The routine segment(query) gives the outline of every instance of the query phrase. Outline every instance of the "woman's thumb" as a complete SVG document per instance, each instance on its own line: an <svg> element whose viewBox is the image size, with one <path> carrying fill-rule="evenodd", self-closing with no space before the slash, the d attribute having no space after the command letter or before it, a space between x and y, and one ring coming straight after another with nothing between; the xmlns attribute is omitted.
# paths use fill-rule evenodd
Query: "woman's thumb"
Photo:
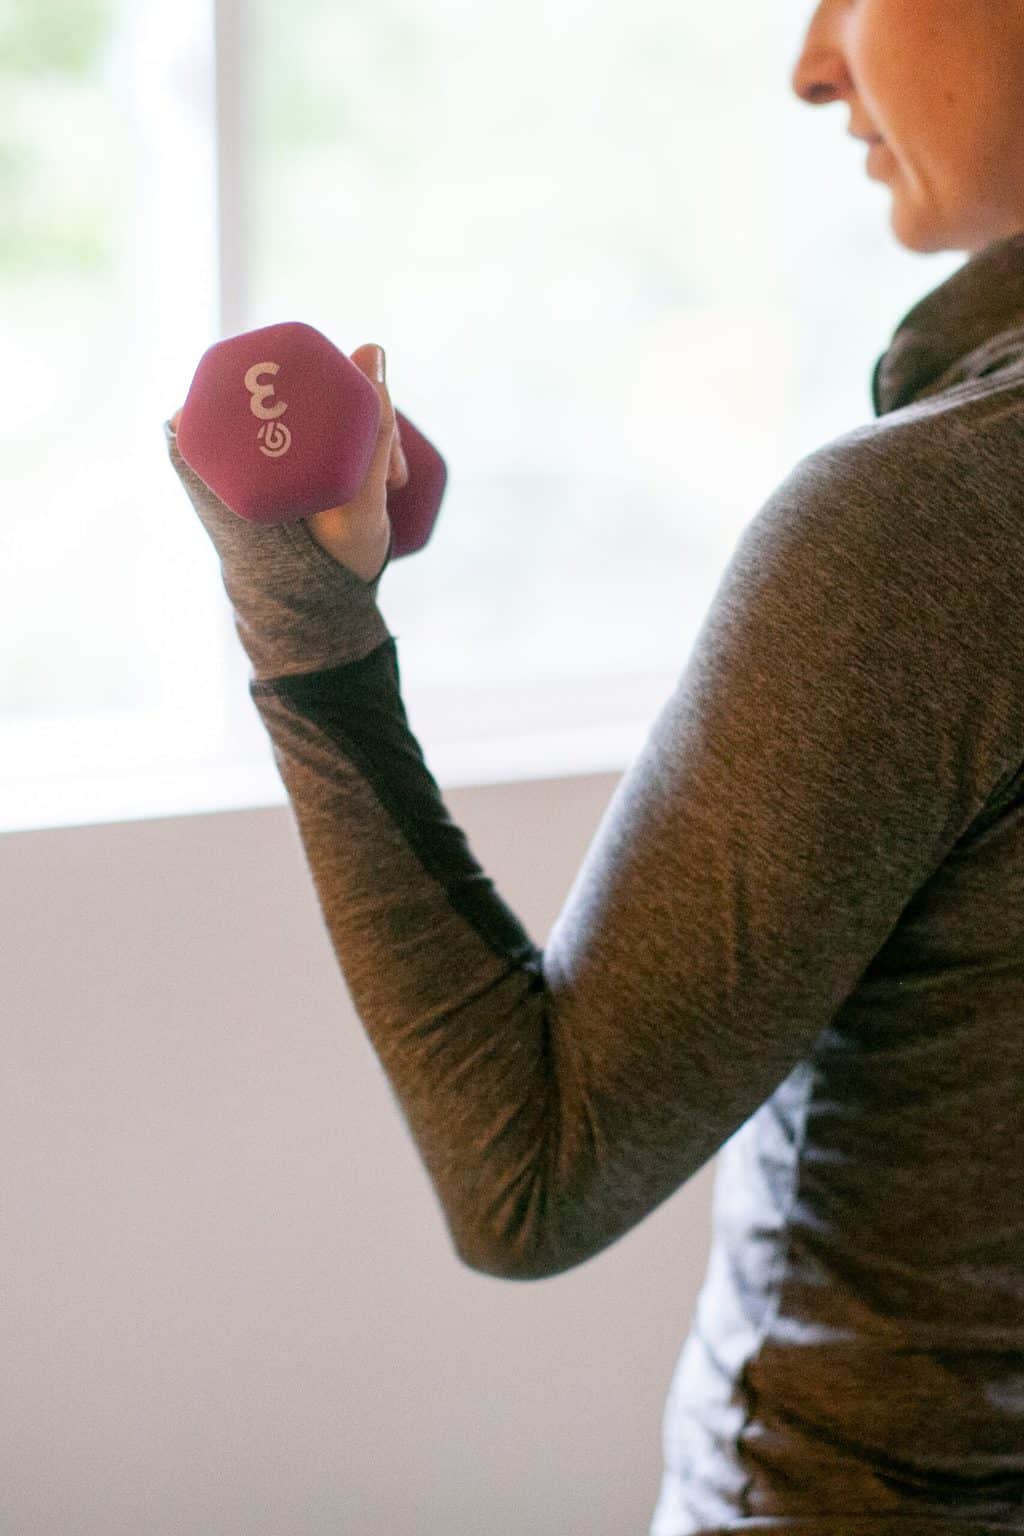
<svg viewBox="0 0 1024 1536"><path fill-rule="evenodd" d="M386 387L386 360L384 350L380 345L367 343L356 349L351 355L351 359L372 382Z"/></svg>
<svg viewBox="0 0 1024 1536"><path fill-rule="evenodd" d="M382 411L379 437L370 472L379 474L389 485L404 486L408 480L408 469L402 447L396 415L386 382L386 359L384 349L378 345L367 343L356 349L351 355L351 359L375 386L381 399Z"/></svg>

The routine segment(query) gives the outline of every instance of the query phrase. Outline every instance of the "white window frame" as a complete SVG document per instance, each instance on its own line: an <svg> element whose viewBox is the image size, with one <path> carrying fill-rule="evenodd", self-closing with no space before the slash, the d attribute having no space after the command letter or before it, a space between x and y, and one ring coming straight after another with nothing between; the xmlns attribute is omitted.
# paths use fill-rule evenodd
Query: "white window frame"
<svg viewBox="0 0 1024 1536"><path fill-rule="evenodd" d="M172 8L157 0L138 0L128 12L122 64L136 108L142 208L135 239L140 293L177 295L174 303L144 305L136 315L141 376L120 467L133 495L175 495L165 463L161 423L182 402L196 362L212 338L246 330L249 314L251 195L245 146L251 136L246 85L250 52L250 15L244 0L181 0ZM0 833L283 804L286 797L265 732L248 693L248 667L214 566L196 572L197 600L174 637L175 667L160 707L0 722ZM665 670L592 681L573 679L569 697L549 682L550 695L520 732L476 740L444 740L429 751L430 768L442 788L622 770L639 749L673 679ZM419 691L414 713L439 728L457 716L450 687ZM487 689L487 703L513 722L522 716L522 685L507 679ZM600 686L599 725L585 695ZM463 718L468 689L459 687Z"/></svg>

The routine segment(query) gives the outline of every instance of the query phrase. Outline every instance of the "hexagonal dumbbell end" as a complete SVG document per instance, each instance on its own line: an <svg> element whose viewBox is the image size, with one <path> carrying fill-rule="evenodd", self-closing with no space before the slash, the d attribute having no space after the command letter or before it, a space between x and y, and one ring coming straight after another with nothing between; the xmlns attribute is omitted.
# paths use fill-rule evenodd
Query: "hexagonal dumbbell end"
<svg viewBox="0 0 1024 1536"><path fill-rule="evenodd" d="M321 332L303 322L283 322L228 338L207 348L197 367L177 424L177 447L182 457L221 501L242 518L266 525L292 522L355 499L369 471L380 423L380 399L370 379ZM447 482L446 464L431 443L396 409L410 479L403 489L389 491L387 504L393 527L393 559L422 549L432 533Z"/></svg>

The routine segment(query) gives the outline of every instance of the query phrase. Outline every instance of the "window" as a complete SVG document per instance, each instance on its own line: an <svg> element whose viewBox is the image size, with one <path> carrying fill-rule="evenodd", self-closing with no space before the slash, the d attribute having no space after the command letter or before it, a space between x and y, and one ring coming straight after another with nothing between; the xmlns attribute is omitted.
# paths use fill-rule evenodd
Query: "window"
<svg viewBox="0 0 1024 1536"><path fill-rule="evenodd" d="M215 339L283 319L307 319L348 353L367 340L386 346L393 399L445 454L451 476L439 523L427 550L388 568L379 603L397 642L409 719L441 784L625 767L680 673L735 540L775 485L810 447L870 416L870 369L922 276L886 235L882 187L866 181L839 116L811 115L789 92L789 76L806 16L730 0L718 7L533 0L512 7L465 0L298 0L284 9L265 0L36 0L0 10L3 408L4 509L0 571L0 828L65 824L283 799L221 583L217 559L165 457L162 422L183 400L200 355Z"/></svg>

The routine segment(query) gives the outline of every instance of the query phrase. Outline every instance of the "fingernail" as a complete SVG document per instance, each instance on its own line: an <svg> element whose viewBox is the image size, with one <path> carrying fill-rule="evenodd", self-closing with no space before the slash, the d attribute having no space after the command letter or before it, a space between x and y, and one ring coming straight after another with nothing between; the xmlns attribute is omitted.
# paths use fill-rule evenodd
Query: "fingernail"
<svg viewBox="0 0 1024 1536"><path fill-rule="evenodd" d="M386 383L386 361L384 349L378 346L376 349L376 369L378 382Z"/></svg>

